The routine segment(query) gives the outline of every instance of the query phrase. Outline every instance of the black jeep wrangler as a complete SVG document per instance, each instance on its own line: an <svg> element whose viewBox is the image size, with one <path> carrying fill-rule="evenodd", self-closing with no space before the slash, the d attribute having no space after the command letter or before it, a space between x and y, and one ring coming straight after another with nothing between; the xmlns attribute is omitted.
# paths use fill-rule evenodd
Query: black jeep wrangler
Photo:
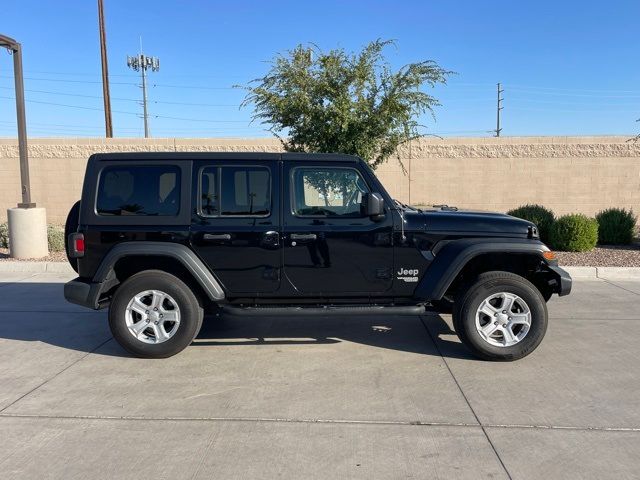
<svg viewBox="0 0 640 480"><path fill-rule="evenodd" d="M571 277L558 266L554 254L540 241L535 224L502 214L460 211L443 205L419 210L392 199L363 159L338 154L259 153L122 153L92 155L88 162L81 200L71 209L67 222L67 254L79 277L64 286L66 300L97 310L109 306L109 324L114 337L130 353L143 357L168 357L185 349L199 332L205 311L239 315L342 315L421 314L428 309L452 313L455 330L464 344L481 359L514 360L529 354L541 343L547 327L546 301L555 293L565 295L571 291Z"/></svg>

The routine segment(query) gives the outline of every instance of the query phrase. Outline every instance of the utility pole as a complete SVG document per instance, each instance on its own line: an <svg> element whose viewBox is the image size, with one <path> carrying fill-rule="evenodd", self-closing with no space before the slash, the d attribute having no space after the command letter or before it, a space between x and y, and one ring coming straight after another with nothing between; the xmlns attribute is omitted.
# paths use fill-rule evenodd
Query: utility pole
<svg viewBox="0 0 640 480"><path fill-rule="evenodd" d="M502 129L500 125L501 115L501 110L503 109L502 105L502 101L504 100L501 96L501 95L504 91L501 87L501 83L497 83L497 122L496 126L495 135L496 137L500 137L500 134Z"/></svg>
<svg viewBox="0 0 640 480"><path fill-rule="evenodd" d="M99 24L100 44L101 54L102 76L103 96L104 104L105 126L105 134L107 138L113 138L113 133L110 96L107 54L105 24L104 17L103 0L98 0L98 10Z"/></svg>
<svg viewBox="0 0 640 480"><path fill-rule="evenodd" d="M137 56L133 57L127 56L127 66L136 71L141 71L143 102L142 100L143 110L145 138L149 138L147 103L146 82L146 71L149 67L154 72L159 71L159 58L146 56L142 52L142 44L141 47L141 53Z"/></svg>

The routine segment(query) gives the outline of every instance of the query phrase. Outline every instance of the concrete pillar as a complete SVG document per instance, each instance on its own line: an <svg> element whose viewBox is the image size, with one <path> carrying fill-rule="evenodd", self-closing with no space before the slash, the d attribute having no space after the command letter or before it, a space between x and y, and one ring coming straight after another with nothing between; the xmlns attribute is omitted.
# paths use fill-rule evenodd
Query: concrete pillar
<svg viewBox="0 0 640 480"><path fill-rule="evenodd" d="M9 234L9 242L10 256L17 259L40 258L48 255L47 227L46 218L46 213L44 208L11 208L7 210Z"/></svg>

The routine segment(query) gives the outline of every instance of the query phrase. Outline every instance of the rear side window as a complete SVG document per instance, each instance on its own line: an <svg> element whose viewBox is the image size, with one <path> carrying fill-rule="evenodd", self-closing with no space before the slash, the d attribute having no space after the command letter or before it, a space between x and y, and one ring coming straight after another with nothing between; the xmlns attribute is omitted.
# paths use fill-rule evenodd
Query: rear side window
<svg viewBox="0 0 640 480"><path fill-rule="evenodd" d="M254 166L223 166L221 167L206 167L202 169L200 179L200 213L205 216L251 216L260 217L269 215L271 208L271 178L269 168Z"/></svg>
<svg viewBox="0 0 640 480"><path fill-rule="evenodd" d="M105 168L101 173L98 188L96 208L98 214L105 216L177 216L180 208L180 169L176 166L119 166Z"/></svg>

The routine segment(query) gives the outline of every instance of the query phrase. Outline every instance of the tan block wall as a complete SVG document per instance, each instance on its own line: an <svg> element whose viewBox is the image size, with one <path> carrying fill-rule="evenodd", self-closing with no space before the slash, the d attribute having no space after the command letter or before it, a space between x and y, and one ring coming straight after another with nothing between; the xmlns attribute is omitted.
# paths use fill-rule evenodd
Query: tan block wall
<svg viewBox="0 0 640 480"><path fill-rule="evenodd" d="M632 208L640 213L640 142L629 142L627 137L505 137L501 138L431 138L413 142L398 151L405 172L396 158L378 168L377 174L390 193L401 201L414 204L447 204L465 208L502 211L527 203L540 203L550 208L557 214L580 212L591 215L608 206ZM63 223L70 206L79 199L88 155L99 152L156 151L281 151L280 143L273 139L29 139L29 154L33 201L46 208L49 223ZM0 139L0 221L6 221L6 209L15 206L20 200L18 147L16 139Z"/></svg>

